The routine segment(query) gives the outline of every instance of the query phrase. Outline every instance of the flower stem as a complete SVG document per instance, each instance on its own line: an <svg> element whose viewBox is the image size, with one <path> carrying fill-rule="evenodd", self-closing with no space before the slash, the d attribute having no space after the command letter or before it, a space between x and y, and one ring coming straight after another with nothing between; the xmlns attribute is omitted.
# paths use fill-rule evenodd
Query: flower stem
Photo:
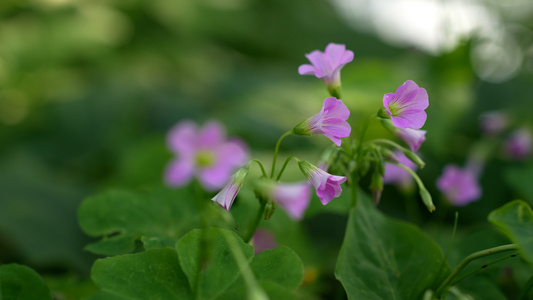
<svg viewBox="0 0 533 300"><path fill-rule="evenodd" d="M278 140L276 144L273 158L272 167L270 175L270 179L273 179L274 175L276 162L280 144L283 139L287 136L293 133L293 129L291 129L291 130L283 134Z"/></svg>
<svg viewBox="0 0 533 300"><path fill-rule="evenodd" d="M510 255L502 257L485 264L482 266L478 268L476 268L458 278L457 278L449 285L454 285L468 277L476 273L486 269L488 267L506 259L517 256L516 255L516 253Z"/></svg>
<svg viewBox="0 0 533 300"><path fill-rule="evenodd" d="M257 228L264 214L264 212L266 205L266 201L261 200L263 201L260 201L260 206L258 211L250 226L243 239L247 244L251 239Z"/></svg>
<svg viewBox="0 0 533 300"><path fill-rule="evenodd" d="M240 271L240 273L248 289L248 295L247 299L267 300L268 298L265 292L260 286L257 281L252 271L251 271L249 263L241 249L237 245L238 241L233 234L229 231L223 230L223 234L228 243L229 250L232 252L234 259Z"/></svg>
<svg viewBox="0 0 533 300"><path fill-rule="evenodd" d="M365 120L361 133L359 142L356 149L356 166L354 171L353 169L351 174L352 194L352 199L351 203L352 207L356 206L358 201L358 197L357 193L359 177L357 173L360 165L362 161L362 146L371 120L377 116L375 113Z"/></svg>
<svg viewBox="0 0 533 300"><path fill-rule="evenodd" d="M288 158L287 158L282 166L282 167L276 178L276 181L279 181L281 177L281 176L285 169L287 165L290 160L294 160L299 161L299 159L293 156L292 156Z"/></svg>
<svg viewBox="0 0 533 300"><path fill-rule="evenodd" d="M444 294L454 279L466 265L474 260L487 256L498 253L507 251L516 250L519 248L516 244L509 244L487 249L473 253L466 257L446 279L437 289L435 294L439 300L443 294Z"/></svg>
<svg viewBox="0 0 533 300"><path fill-rule="evenodd" d="M262 164L259 160L255 159L253 159L250 161L256 162L259 166L261 170L264 177L267 178L267 175L265 170Z"/></svg>

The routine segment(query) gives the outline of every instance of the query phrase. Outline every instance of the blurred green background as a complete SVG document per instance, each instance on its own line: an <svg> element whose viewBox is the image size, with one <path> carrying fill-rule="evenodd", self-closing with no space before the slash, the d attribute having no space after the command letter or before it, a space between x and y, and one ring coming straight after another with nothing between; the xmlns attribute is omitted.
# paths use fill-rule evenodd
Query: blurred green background
<svg viewBox="0 0 533 300"><path fill-rule="evenodd" d="M530 126L533 107L533 3L527 0L497 1L403 1L245 0L112 0L108 1L80 0L1 1L0 8L0 262L26 264L48 276L86 277L95 258L82 249L91 240L83 234L77 225L77 208L85 197L112 187L139 189L162 185L162 171L172 155L165 146L165 134L174 123L187 118L201 123L210 119L218 119L227 126L229 135L241 137L249 144L253 155L269 164L274 144L280 134L319 110L328 92L318 78L297 75L298 65L307 63L304 54L333 42L344 44L355 53L355 59L342 70L343 100L351 110L350 122L356 134L363 120L381 106L383 94L392 92L407 79L413 80L428 91L430 102L426 126L427 140L421 150L428 167L418 172L437 201L437 217L448 221L455 210L460 210L462 224L485 224L487 212L517 197L533 203L533 167L530 161L510 162L496 150L481 178L484 195L480 201L459 209L448 207L440 198L435 182L445 164L451 162L463 165L472 145L480 138L479 115L486 111L502 109L513 116L513 124ZM316 161L328 141L322 137L295 137L285 140L282 149L284 155L296 155ZM386 187L381 205L389 214L405 219L402 197L394 187ZM391 137L375 123L369 135ZM431 219L421 207L423 219Z"/></svg>

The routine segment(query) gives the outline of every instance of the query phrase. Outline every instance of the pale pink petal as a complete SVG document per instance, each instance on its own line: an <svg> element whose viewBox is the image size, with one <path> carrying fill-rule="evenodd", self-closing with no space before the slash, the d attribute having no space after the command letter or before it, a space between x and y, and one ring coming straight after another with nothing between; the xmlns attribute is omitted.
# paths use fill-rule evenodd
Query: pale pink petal
<svg viewBox="0 0 533 300"><path fill-rule="evenodd" d="M345 45L339 44L331 43L326 46L325 55L329 61L333 69L344 66L346 64L352 61L354 56L353 52L349 50L346 50Z"/></svg>
<svg viewBox="0 0 533 300"><path fill-rule="evenodd" d="M383 104L389 114L391 114L390 110L389 109L389 105L394 99L394 93L387 93L389 94L385 94L383 98Z"/></svg>
<svg viewBox="0 0 533 300"><path fill-rule="evenodd" d="M201 183L206 189L211 191L216 190L222 187L230 178L235 168L232 164L228 164L222 160L213 166L209 168L198 170L198 179Z"/></svg>
<svg viewBox="0 0 533 300"><path fill-rule="evenodd" d="M316 70L314 66L307 64L305 64L300 66L299 65L298 72L301 75L315 75Z"/></svg>
<svg viewBox="0 0 533 300"><path fill-rule="evenodd" d="M325 56L321 51L316 50L306 55L305 55L315 68L315 76L319 78L323 77L328 75L331 70L331 67Z"/></svg>
<svg viewBox="0 0 533 300"><path fill-rule="evenodd" d="M226 134L223 126L219 122L215 121L210 121L204 125L203 129L199 132L197 138L199 147L207 148L216 146L223 142L226 138Z"/></svg>
<svg viewBox="0 0 533 300"><path fill-rule="evenodd" d="M454 205L459 206L463 206L480 198L482 192L476 177L469 169L462 169L454 165L447 165L444 169L443 174L437 179L437 187L445 194L447 199Z"/></svg>
<svg viewBox="0 0 533 300"><path fill-rule="evenodd" d="M409 146L412 151L417 151L425 140L425 136L426 132L425 130L416 130L408 128L398 128L396 131L396 135L401 139Z"/></svg>
<svg viewBox="0 0 533 300"><path fill-rule="evenodd" d="M349 110L346 106L341 100L334 97L329 97L324 100L323 109L325 115L323 123L338 123L343 122L347 120L350 114Z"/></svg>
<svg viewBox="0 0 533 300"><path fill-rule="evenodd" d="M253 237L253 245L256 256L259 253L268 249L272 249L278 246L278 245L275 241L274 235L268 231L263 229L257 229L254 234Z"/></svg>
<svg viewBox="0 0 533 300"><path fill-rule="evenodd" d="M167 185L174 187L180 187L185 185L190 182L194 174L195 168L192 159L187 158L183 157L180 159L176 159L172 161L166 168L164 178Z"/></svg>
<svg viewBox="0 0 533 300"><path fill-rule="evenodd" d="M427 118L427 114L422 110L412 110L410 111L406 111L402 112L402 114L395 117L391 117L391 120L394 126L399 128L403 128L420 129L424 124Z"/></svg>
<svg viewBox="0 0 533 300"><path fill-rule="evenodd" d="M248 150L245 144L241 140L237 139L230 139L219 147L216 151L218 155L217 156L225 160L229 164L233 165L235 167L239 167L246 163L248 159Z"/></svg>
<svg viewBox="0 0 533 300"><path fill-rule="evenodd" d="M274 187L273 197L276 202L286 210L290 217L296 220L300 220L303 216L309 204L310 198L310 187L308 182L302 182L304 183L283 184L279 184Z"/></svg>
<svg viewBox="0 0 533 300"><path fill-rule="evenodd" d="M195 123L188 120L184 120L172 127L167 135L167 144L170 149L178 154L188 154L194 152L196 148L197 138L197 127Z"/></svg>

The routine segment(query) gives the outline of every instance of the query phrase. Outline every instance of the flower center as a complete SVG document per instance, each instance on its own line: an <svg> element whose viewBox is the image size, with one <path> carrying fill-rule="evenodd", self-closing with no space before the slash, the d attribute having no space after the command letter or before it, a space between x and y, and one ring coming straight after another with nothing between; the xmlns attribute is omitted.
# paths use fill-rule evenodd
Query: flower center
<svg viewBox="0 0 533 300"><path fill-rule="evenodd" d="M399 104L395 103L390 103L389 106L389 111L390 111L392 116L396 116L400 114L401 112L401 106Z"/></svg>
<svg viewBox="0 0 533 300"><path fill-rule="evenodd" d="M196 153L195 159L197 167L208 167L214 164L215 162L215 156L211 151L205 150L201 150Z"/></svg>

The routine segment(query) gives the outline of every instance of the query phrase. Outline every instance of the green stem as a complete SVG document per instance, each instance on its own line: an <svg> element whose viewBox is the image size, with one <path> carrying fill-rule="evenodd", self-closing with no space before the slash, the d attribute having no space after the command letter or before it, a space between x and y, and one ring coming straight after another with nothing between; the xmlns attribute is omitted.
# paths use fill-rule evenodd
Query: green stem
<svg viewBox="0 0 533 300"><path fill-rule="evenodd" d="M389 145L397 149L403 151L401 152L409 151L408 149L392 141L385 139L376 139L369 142L376 143L380 143Z"/></svg>
<svg viewBox="0 0 533 300"><path fill-rule="evenodd" d="M200 286L202 270L207 257L206 249L208 248L208 241L204 231L202 229L200 239L200 247L198 259L198 263L199 267L197 272L195 276L194 291L194 299L200 299ZM193 184L194 186L196 204L198 212L200 218L201 228L203 229L207 227L207 221L205 211L205 194L203 189L199 182L196 179Z"/></svg>
<svg viewBox="0 0 533 300"><path fill-rule="evenodd" d="M498 253L507 251L516 250L519 248L516 244L509 244L505 245L496 247L476 252L466 257L446 279L438 288L435 293L436 297L440 299L441 297L446 291L450 285L450 284L454 279L462 270L465 266L474 260L487 256Z"/></svg>
<svg viewBox="0 0 533 300"><path fill-rule="evenodd" d="M291 129L291 130L283 134L278 140L276 144L273 158L272 167L270 175L270 179L273 179L274 175L276 162L280 144L283 139L287 136L293 133L293 129Z"/></svg>
<svg viewBox="0 0 533 300"><path fill-rule="evenodd" d="M268 300L268 296L260 286L257 281L250 267L249 262L244 255L241 248L238 247L238 241L233 234L229 231L223 230L224 237L225 237L228 243L229 250L232 252L234 259L239 269L243 279L248 289L248 295L247 299Z"/></svg>
<svg viewBox="0 0 533 300"><path fill-rule="evenodd" d="M261 170L264 177L267 178L267 175L265 170L262 164L259 160L255 159L253 159L250 161L256 162L259 166Z"/></svg>
<svg viewBox="0 0 533 300"><path fill-rule="evenodd" d="M402 168L403 169L407 171L413 178L416 182L420 189L426 189L423 183L416 173L410 168L400 163L399 163L392 161L388 161L388 163L390 163Z"/></svg>
<svg viewBox="0 0 533 300"><path fill-rule="evenodd" d="M351 175L351 207L353 208L357 206L358 200L358 190L357 185L358 187L358 181L357 170L354 170Z"/></svg>
<svg viewBox="0 0 533 300"><path fill-rule="evenodd" d="M260 202L260 206L255 218L253 220L244 237L244 241L247 243L250 241L258 226L264 214L264 210L266 206L266 201L261 200Z"/></svg>
<svg viewBox="0 0 533 300"><path fill-rule="evenodd" d="M533 288L533 274L526 283L522 289L522 290L517 300L527 300L527 297L529 293Z"/></svg>
<svg viewBox="0 0 533 300"><path fill-rule="evenodd" d="M452 281L451 286L455 285L459 282L472 275L486 269L486 268L506 259L514 257L518 254L515 253L510 255L499 258L488 263L478 268L476 268L456 279Z"/></svg>
<svg viewBox="0 0 533 300"><path fill-rule="evenodd" d="M276 181L279 181L287 165L290 160L294 160L299 161L299 159L293 156L292 156L288 158L287 158L284 163L279 173L278 174L277 178L276 176Z"/></svg>

